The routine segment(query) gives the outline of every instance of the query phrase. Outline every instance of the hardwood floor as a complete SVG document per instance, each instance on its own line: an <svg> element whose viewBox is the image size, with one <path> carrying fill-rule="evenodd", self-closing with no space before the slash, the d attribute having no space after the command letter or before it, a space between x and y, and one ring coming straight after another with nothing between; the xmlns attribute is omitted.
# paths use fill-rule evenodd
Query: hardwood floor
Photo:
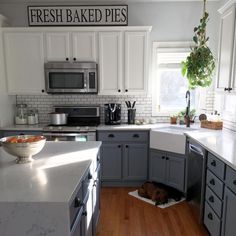
<svg viewBox="0 0 236 236"><path fill-rule="evenodd" d="M171 207L164 209L159 208L128 195L129 192L135 189L133 188L102 188L101 195L101 213L97 232L97 236L204 236L208 234L204 227L199 225L193 216L191 211L187 203L183 202Z"/></svg>

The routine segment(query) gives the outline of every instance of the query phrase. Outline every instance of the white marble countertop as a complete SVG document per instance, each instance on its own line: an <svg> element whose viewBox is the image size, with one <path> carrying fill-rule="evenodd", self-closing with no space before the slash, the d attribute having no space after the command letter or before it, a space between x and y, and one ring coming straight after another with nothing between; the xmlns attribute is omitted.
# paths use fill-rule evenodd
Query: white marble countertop
<svg viewBox="0 0 236 236"><path fill-rule="evenodd" d="M71 196L84 174L91 164L93 158L96 158L102 142L97 142L47 142L43 150L38 154L34 156L34 160L32 163L22 164L15 164L15 160L16 158L8 154L0 146L0 202L67 202L70 200Z"/></svg>
<svg viewBox="0 0 236 236"><path fill-rule="evenodd" d="M225 129L217 131L206 129L201 129L193 131L185 132L185 135L193 139L194 140L207 150L212 153L220 159L231 167L236 170L236 132Z"/></svg>

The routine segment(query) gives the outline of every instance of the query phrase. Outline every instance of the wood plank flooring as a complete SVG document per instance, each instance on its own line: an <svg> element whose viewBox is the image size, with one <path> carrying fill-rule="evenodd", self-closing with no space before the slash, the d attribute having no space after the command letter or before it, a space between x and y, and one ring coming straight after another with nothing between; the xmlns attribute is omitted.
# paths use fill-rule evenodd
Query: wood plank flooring
<svg viewBox="0 0 236 236"><path fill-rule="evenodd" d="M208 234L204 227L199 225L195 219L187 203L183 202L169 208L163 209L156 207L128 195L128 192L133 191L135 188L110 188L102 188L101 195L101 213L97 232L97 236L204 236Z"/></svg>

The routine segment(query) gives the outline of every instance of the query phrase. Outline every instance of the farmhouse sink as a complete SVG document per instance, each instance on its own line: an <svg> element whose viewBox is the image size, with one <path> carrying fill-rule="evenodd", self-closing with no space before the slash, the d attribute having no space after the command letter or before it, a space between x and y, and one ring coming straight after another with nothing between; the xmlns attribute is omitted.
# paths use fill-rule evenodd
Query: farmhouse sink
<svg viewBox="0 0 236 236"><path fill-rule="evenodd" d="M188 131L197 130L194 128L175 126L167 126L165 127L158 128L150 131L150 148L166 151L182 154L185 154L186 137L185 137L184 133Z"/></svg>

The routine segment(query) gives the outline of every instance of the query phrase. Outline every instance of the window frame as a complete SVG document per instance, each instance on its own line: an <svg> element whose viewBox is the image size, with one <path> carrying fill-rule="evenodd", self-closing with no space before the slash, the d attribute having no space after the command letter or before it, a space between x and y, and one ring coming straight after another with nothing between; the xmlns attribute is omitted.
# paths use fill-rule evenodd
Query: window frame
<svg viewBox="0 0 236 236"><path fill-rule="evenodd" d="M156 107L160 105L158 102L157 96L159 96L159 94L155 91L159 91L158 84L155 80L158 68L158 62L157 58L158 56L158 52L164 52L168 53L169 52L173 53L180 52L184 53L184 52L188 53L192 50L189 48L193 46L193 43L189 41L184 41L182 42L153 42L152 49L152 81L151 79L152 89L151 91L152 95L152 116L168 116L175 113L176 115L176 111L172 110L163 112L164 111L158 111L157 112ZM196 97L197 99L199 93L197 90L196 93ZM176 69L179 65L180 64L176 64ZM173 68L175 67L170 67Z"/></svg>

